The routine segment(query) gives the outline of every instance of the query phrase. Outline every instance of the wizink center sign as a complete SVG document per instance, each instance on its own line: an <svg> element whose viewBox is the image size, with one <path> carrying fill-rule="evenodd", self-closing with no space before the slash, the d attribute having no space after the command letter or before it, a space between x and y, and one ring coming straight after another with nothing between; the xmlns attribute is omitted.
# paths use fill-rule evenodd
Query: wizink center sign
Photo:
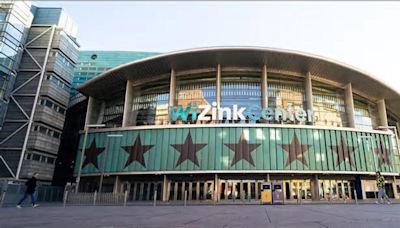
<svg viewBox="0 0 400 228"><path fill-rule="evenodd" d="M313 122L313 114L312 110L305 110L299 107L292 107L290 104L286 109L278 108L262 108L259 106L255 105L248 107L240 107L235 104L230 107L217 107L216 102L213 102L212 105L199 105L195 102L188 104L184 109L181 105L177 107L170 107L170 119L173 121L181 120L184 122L194 122L198 120L203 121L210 121L233 120L237 121L244 120L249 120L256 121L260 120L275 121L284 121ZM189 116L191 120L188 120Z"/></svg>

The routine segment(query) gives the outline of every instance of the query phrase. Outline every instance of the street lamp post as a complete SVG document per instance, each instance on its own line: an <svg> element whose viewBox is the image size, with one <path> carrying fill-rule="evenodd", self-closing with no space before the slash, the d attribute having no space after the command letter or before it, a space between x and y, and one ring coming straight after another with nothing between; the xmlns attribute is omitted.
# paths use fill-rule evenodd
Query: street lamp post
<svg viewBox="0 0 400 228"><path fill-rule="evenodd" d="M109 138L113 137L114 138L124 137L123 136L122 134L108 134L107 136L107 140L105 153L103 161L101 173L99 187L99 193L103 192L102 191L103 181L105 169L106 161L107 161L108 149L110 148L108 144L109 144Z"/></svg>
<svg viewBox="0 0 400 228"><path fill-rule="evenodd" d="M78 173L76 180L75 192L78 192L81 176L82 166L83 159L86 147L86 143L88 134L89 128L101 128L107 126L104 124L89 124L85 126L84 133L83 146L82 146L80 159Z"/></svg>

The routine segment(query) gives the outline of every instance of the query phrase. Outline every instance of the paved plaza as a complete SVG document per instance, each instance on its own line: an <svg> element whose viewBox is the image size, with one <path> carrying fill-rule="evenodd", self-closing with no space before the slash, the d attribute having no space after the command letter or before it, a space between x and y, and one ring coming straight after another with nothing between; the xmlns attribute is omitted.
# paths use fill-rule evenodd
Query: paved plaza
<svg viewBox="0 0 400 228"><path fill-rule="evenodd" d="M76 228L81 227L163 227L167 228L178 227L247 227L251 228L258 227L339 227L400 227L400 204L388 205L365 204L361 205L327 204L319 204L315 205L281 205L267 206L253 205L185 206L129 206L125 207L117 206L76 206L70 207L46 206L35 208L26 207L21 209L13 208L0 208L0 228L11 227L72 227Z"/></svg>

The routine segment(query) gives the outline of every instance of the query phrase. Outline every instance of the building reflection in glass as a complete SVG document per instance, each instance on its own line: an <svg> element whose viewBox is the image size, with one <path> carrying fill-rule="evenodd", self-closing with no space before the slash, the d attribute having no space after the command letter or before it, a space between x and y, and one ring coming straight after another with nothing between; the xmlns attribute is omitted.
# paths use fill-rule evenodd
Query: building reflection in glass
<svg viewBox="0 0 400 228"><path fill-rule="evenodd" d="M313 87L313 103L314 121L314 125L321 126L325 126L344 127L348 126L347 116L345 111L344 90L339 88L334 87L320 82L312 81Z"/></svg>
<svg viewBox="0 0 400 228"><path fill-rule="evenodd" d="M244 107L247 109L252 106L256 106L261 107L261 78L260 73L236 73L222 72L221 91L221 107L228 107L232 108L235 103L239 107ZM237 121L235 122L251 123L256 123L252 120L247 120L245 121ZM223 123L230 123L234 122L233 120L224 120ZM226 113L224 113L224 119L226 119Z"/></svg>
<svg viewBox="0 0 400 228"><path fill-rule="evenodd" d="M272 108L278 108L287 109L289 105L293 108L298 107L305 109L305 97L304 82L304 78L291 77L282 75L272 74L268 74L268 106ZM279 121L276 123L291 123L289 119L286 121Z"/></svg>
<svg viewBox="0 0 400 228"><path fill-rule="evenodd" d="M187 105L195 103L199 106L200 105L212 105L213 102L216 102L216 72L212 72L210 73L197 74L191 75L177 76L176 81L176 89L175 104L184 108L188 106ZM204 124L207 122L203 122L198 120L197 119L196 124ZM178 120L175 124L182 124L182 120ZM188 120L191 120L191 116L189 114ZM211 115L211 111L210 113L207 115Z"/></svg>
<svg viewBox="0 0 400 228"><path fill-rule="evenodd" d="M354 109L355 127L359 129L369 130L373 130L374 128L378 127L378 118L377 116L378 112L377 105L374 103L367 100L367 99L355 94L353 94L354 104Z"/></svg>
<svg viewBox="0 0 400 228"><path fill-rule="evenodd" d="M134 121L136 126L145 125L164 125L169 123L168 107L169 99L169 80L161 81L162 82L157 81L157 84L150 83L145 87L135 88L136 97L135 95L133 99L132 110L132 117Z"/></svg>

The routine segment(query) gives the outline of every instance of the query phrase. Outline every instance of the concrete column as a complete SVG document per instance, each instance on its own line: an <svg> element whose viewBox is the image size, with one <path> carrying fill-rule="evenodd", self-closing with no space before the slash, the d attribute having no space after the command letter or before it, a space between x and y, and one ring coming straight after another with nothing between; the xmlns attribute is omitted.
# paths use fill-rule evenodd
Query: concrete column
<svg viewBox="0 0 400 228"><path fill-rule="evenodd" d="M133 185L133 200L136 200L136 197L138 189L138 183L133 183L134 187Z"/></svg>
<svg viewBox="0 0 400 228"><path fill-rule="evenodd" d="M170 121L172 119L171 117L170 108L174 107L175 105L176 87L176 77L174 69L171 69L170 83L169 100L169 109L168 109L170 117Z"/></svg>
<svg viewBox="0 0 400 228"><path fill-rule="evenodd" d="M311 181L311 186L312 196L312 200L319 200L319 184L318 175L314 175Z"/></svg>
<svg viewBox="0 0 400 228"><path fill-rule="evenodd" d="M379 100L378 99L377 103L379 118L379 123L378 121L379 126L383 126L387 127L388 125L387 115L386 110L385 100L383 99Z"/></svg>
<svg viewBox="0 0 400 228"><path fill-rule="evenodd" d="M268 173L266 177L266 181L268 182L272 181L270 179L270 174Z"/></svg>
<svg viewBox="0 0 400 228"><path fill-rule="evenodd" d="M221 105L221 66L219 63L217 66L217 70L216 87L216 99L217 107L219 108Z"/></svg>
<svg viewBox="0 0 400 228"><path fill-rule="evenodd" d="M192 200L193 196L192 194L193 190L192 181L189 181L188 197L188 200Z"/></svg>
<svg viewBox="0 0 400 228"><path fill-rule="evenodd" d="M311 74L309 71L306 75L305 80L305 87L306 105L306 109L312 111L313 109L313 98L312 85ZM307 125L313 125L313 122L307 122Z"/></svg>
<svg viewBox="0 0 400 228"><path fill-rule="evenodd" d="M177 201L178 197L178 182L175 182L174 185L174 201Z"/></svg>
<svg viewBox="0 0 400 228"><path fill-rule="evenodd" d="M167 175L164 175L163 178L162 193L163 191L162 196L162 201L165 202L167 201L168 194L167 189L168 189L167 184L168 184Z"/></svg>
<svg viewBox="0 0 400 228"><path fill-rule="evenodd" d="M86 113L85 122L85 127L89 124L91 123L91 118L94 102L94 98L90 96L88 99L87 109Z"/></svg>
<svg viewBox="0 0 400 228"><path fill-rule="evenodd" d="M399 199L399 195L397 191L397 187L396 178L397 177L393 176L393 184L392 182L394 197L395 199Z"/></svg>
<svg viewBox="0 0 400 228"><path fill-rule="evenodd" d="M400 122L396 122L396 126L398 133L399 136L400 134Z"/></svg>
<svg viewBox="0 0 400 228"><path fill-rule="evenodd" d="M345 104L348 121L348 127L354 128L355 127L354 108L353 96L352 87L351 83L348 83L345 87Z"/></svg>
<svg viewBox="0 0 400 228"><path fill-rule="evenodd" d="M132 126L136 125L135 121L132 117L132 113L133 95L134 94L133 89L132 83L129 79L126 84L126 88L124 106L123 119L122 123L122 127Z"/></svg>
<svg viewBox="0 0 400 228"><path fill-rule="evenodd" d="M218 174L215 174L214 181L214 195L213 199L214 198L213 200L216 202L220 201L219 200L219 191L218 193L219 183Z"/></svg>
<svg viewBox="0 0 400 228"><path fill-rule="evenodd" d="M115 180L114 185L113 193L118 193L120 188L119 184L120 186L119 176L116 176Z"/></svg>
<svg viewBox="0 0 400 228"><path fill-rule="evenodd" d="M261 81L261 92L262 100L261 98L262 105L261 103L262 108L267 108L268 106L268 82L267 78L268 78L267 70L267 66L265 65L264 65L262 70Z"/></svg>
<svg viewBox="0 0 400 228"><path fill-rule="evenodd" d="M89 97L88 102L86 117L85 122L85 126L89 124L99 124L101 123L102 111L101 112L103 102L93 97Z"/></svg>
<svg viewBox="0 0 400 228"><path fill-rule="evenodd" d="M200 183L201 182L197 181L196 186L196 200L199 200L200 198Z"/></svg>

